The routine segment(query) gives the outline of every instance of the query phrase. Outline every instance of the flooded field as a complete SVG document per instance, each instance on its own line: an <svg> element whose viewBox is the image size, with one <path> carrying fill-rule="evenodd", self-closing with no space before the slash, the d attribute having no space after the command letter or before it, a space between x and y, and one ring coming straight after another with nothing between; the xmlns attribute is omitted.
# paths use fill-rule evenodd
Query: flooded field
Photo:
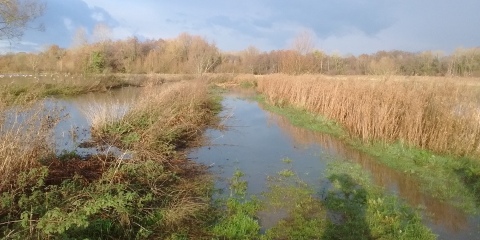
<svg viewBox="0 0 480 240"><path fill-rule="evenodd" d="M47 100L48 105L57 109L61 109L65 116L55 128L55 143L57 152L68 151L75 151L80 155L85 155L97 153L106 153L111 152L118 154L118 149L107 145L98 147L98 146L91 148L88 143L92 140L91 131L91 122L98 109L103 109L108 105L110 109L118 117L123 116L127 111L129 107L135 100L140 92L138 88L131 87L129 88L123 88L113 91L102 93L92 93L69 99L53 99Z"/></svg>
<svg viewBox="0 0 480 240"><path fill-rule="evenodd" d="M394 170L383 165L373 158L348 146L342 141L334 137L294 126L284 117L266 110L257 102L249 99L252 93L234 91L224 94L223 110L220 114L223 129L208 129L205 134L209 142L206 146L190 150L189 158L209 167L216 177L216 187L228 193L229 180L238 169L243 172L248 183L247 194L261 196L268 188L268 178L287 169L314 188L315 196L321 199L325 198L327 190L331 184L326 176L326 171L330 163L341 162L351 162L359 165L370 174L372 181L383 188L388 192L397 196L413 208L419 209L423 217L423 222L441 239L475 239L479 232L479 218L465 213L458 209L425 193L412 175ZM40 103L47 110L40 114L60 114L61 120L54 129L55 152L59 154L73 152L81 156L110 153L127 158L132 155L107 144L92 143L91 124L101 111L110 111L112 116L118 118L124 115L137 98L142 89L129 87L102 93L92 93L64 99L49 98ZM272 227L286 215L281 212L273 213L260 211L258 217L263 231ZM22 115L10 121L22 121Z"/></svg>
<svg viewBox="0 0 480 240"><path fill-rule="evenodd" d="M209 129L206 133L210 141L210 145L191 151L190 158L211 167L213 172L218 175L217 188L228 190L228 180L238 168L245 173L248 184L248 193L257 195L267 190L267 176L273 176L287 167L294 172L303 180L316 189L317 195L321 198L328 182L324 174L328 164L337 161L347 161L357 163L369 172L375 184L382 186L389 192L398 196L411 206L421 210L425 224L441 239L471 239L477 237L479 222L478 217L468 215L457 209L422 192L415 179L407 174L393 170L379 163L372 158L347 146L341 141L332 137L293 126L283 117L264 110L257 102L249 100L244 94L234 92L225 94L223 102L224 109L221 114L226 130ZM267 228L282 216L274 216L268 215L259 217L263 228ZM287 165L281 160L290 159L291 163Z"/></svg>

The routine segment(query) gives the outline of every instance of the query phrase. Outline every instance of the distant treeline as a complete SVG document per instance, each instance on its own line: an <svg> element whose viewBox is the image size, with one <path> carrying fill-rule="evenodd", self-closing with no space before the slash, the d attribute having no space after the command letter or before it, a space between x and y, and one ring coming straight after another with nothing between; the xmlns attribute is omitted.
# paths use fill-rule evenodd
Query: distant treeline
<svg viewBox="0 0 480 240"><path fill-rule="evenodd" d="M0 72L6 73L19 72L117 73L205 73L209 72L262 74L279 73L294 74L315 73L333 75L360 75L373 74L378 75L393 74L397 75L462 76L480 76L480 48L458 49L450 55L445 55L440 52L428 51L417 53L398 51L380 51L374 54L363 54L359 56L343 56L336 54L327 54L319 50L302 51L298 50L276 50L268 52L263 52L254 47L249 47L245 50L233 53L229 52L223 52L213 43L207 41L201 37L184 33L173 39L164 39L140 41L136 38L114 41L108 39L98 40L91 43L82 39L74 39L74 46L65 50L56 45L49 46L41 53L23 53L7 54L0 56Z"/></svg>

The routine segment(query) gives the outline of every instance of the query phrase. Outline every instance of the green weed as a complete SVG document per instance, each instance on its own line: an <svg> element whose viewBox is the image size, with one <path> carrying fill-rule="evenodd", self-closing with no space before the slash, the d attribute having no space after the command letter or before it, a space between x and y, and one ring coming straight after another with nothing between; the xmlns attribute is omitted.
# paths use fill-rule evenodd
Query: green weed
<svg viewBox="0 0 480 240"><path fill-rule="evenodd" d="M278 174L284 177L291 177L295 175L295 174L292 170L288 169L285 169L280 171L279 170Z"/></svg>
<svg viewBox="0 0 480 240"><path fill-rule="evenodd" d="M254 198L246 198L247 182L243 179L244 173L237 169L230 181L230 197L226 201L226 214L220 218L213 228L212 231L216 238L221 239L257 239L260 228L258 221L255 219L255 215L259 208L258 201Z"/></svg>
<svg viewBox="0 0 480 240"><path fill-rule="evenodd" d="M331 164L327 170L327 177L332 184L327 193L325 204L334 214L334 221L330 222L326 234L332 238L337 239L435 239L435 235L423 225L420 216L406 205L393 196L383 194L382 190L372 185L367 173L363 171L359 165L344 162L340 163Z"/></svg>
<svg viewBox="0 0 480 240"><path fill-rule="evenodd" d="M1 197L0 221L5 224L0 225L0 231L4 233L9 232L11 236L29 236L27 229L36 229L33 233L41 238L51 237L76 238L94 237L99 238L132 238L136 236L142 238L148 238L156 235L165 237L176 232L176 226L186 227L181 224L186 221L195 221L194 216L205 214L209 189L190 191L192 195L201 194L196 197L196 203L191 202L194 198L179 192L186 187L183 180L157 162L151 161L132 164L122 164L117 168L111 168L105 172L101 178L91 183L78 176L61 182L59 185L46 185L48 178L48 170L44 167L20 175L15 188L17 192L12 191L3 193ZM191 210L192 215L181 216L181 209L176 206L173 201L182 201L184 209L188 206L197 206ZM203 184L207 183L200 177L196 180ZM22 220L17 222L7 220L16 218ZM177 215L165 214L176 211ZM192 225L195 231L197 226Z"/></svg>
<svg viewBox="0 0 480 240"><path fill-rule="evenodd" d="M267 230L262 239L323 239L328 220L326 209L321 202L315 195L313 189L295 175L287 177L280 175L268 178L268 190L263 194L264 198L262 202L262 210L268 213L285 212L287 216L277 222L275 226Z"/></svg>
<svg viewBox="0 0 480 240"><path fill-rule="evenodd" d="M292 159L291 159L287 157L288 158L283 158L282 161L283 162L287 164L288 164L292 163Z"/></svg>
<svg viewBox="0 0 480 240"><path fill-rule="evenodd" d="M311 186L302 181L297 175L287 176L280 174L268 178L268 188L259 200L254 196L246 197L246 188L247 184L243 179L243 172L236 170L230 182L231 195L225 201L226 214L214 225L212 231L216 238L221 239L435 239L435 235L423 225L419 214L395 197L384 193L382 189L372 185L370 177L359 165L343 162L329 165L327 172L328 183L326 183L323 197ZM282 216L272 228L266 230L265 234L259 234L259 226L255 216L259 210L265 215L278 213Z"/></svg>
<svg viewBox="0 0 480 240"><path fill-rule="evenodd" d="M337 123L322 116L312 114L304 110L292 107L286 105L282 107L271 105L266 103L263 96L260 96L255 99L261 102L263 107L267 110L285 116L293 125L305 128L314 131L316 131L332 135L333 136L341 138L348 136L347 132Z"/></svg>

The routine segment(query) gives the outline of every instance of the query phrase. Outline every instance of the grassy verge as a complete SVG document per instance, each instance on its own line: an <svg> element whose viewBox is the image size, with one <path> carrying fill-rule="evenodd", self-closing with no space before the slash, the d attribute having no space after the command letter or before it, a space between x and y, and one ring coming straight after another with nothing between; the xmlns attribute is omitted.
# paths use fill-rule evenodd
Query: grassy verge
<svg viewBox="0 0 480 240"><path fill-rule="evenodd" d="M344 162L330 165L327 173L327 177L332 184L328 190L325 202L326 207L335 216L333 221L329 223L326 234L331 236L332 239L435 239L435 235L432 234L430 230L423 225L420 216L394 196L389 195L385 195L381 189L373 185L367 173L362 170L361 166Z"/></svg>
<svg viewBox="0 0 480 240"><path fill-rule="evenodd" d="M429 193L436 198L443 200L470 213L477 213L480 202L480 167L476 160L464 157L460 157L445 155L439 155L427 150L420 149L403 144L399 142L391 144L379 142L374 142L366 143L358 139L350 137L347 132L338 124L321 116L315 115L304 110L288 106L279 107L268 104L259 97L264 107L270 111L283 115L293 124L304 128L332 135L341 139L350 146L374 156L378 161L392 168L413 176L417 179L423 190Z"/></svg>
<svg viewBox="0 0 480 240"><path fill-rule="evenodd" d="M0 96L7 105L15 105L33 101L39 99L52 96L59 97L70 97L91 92L104 92L110 90L128 86L141 86L147 83L153 83L157 85L166 81L165 78L157 76L104 75L60 77L55 75L34 78L33 77L27 78L2 79L0 85L2 88L0 91Z"/></svg>
<svg viewBox="0 0 480 240"><path fill-rule="evenodd" d="M420 216L413 210L393 196L385 195L382 189L374 186L367 174L362 170L360 166L344 162L330 165L326 176L329 181L325 185L323 197L310 186L304 182L295 174L284 174L292 170L279 171L278 175L269 177L268 189L261 197L251 196L245 196L247 183L241 179L243 175L240 171L236 171L231 181L231 188L234 194L226 199L226 212L213 229L216 239L435 239L435 235L423 225ZM260 233L260 228L257 217L261 211L263 218L271 216L276 219L276 223L264 233Z"/></svg>
<svg viewBox="0 0 480 240"><path fill-rule="evenodd" d="M56 156L51 154L30 156L29 161L22 169L16 169L16 174L10 175L8 183L1 189L0 200L0 234L6 238L69 239L85 238L96 239L185 239L211 236L209 229L212 218L211 210L212 181L204 168L186 159L181 150L192 144L201 134L204 126L214 120L214 115L219 103L211 99L207 93L207 85L200 81L174 83L168 86L147 88L137 104L122 118L104 125L99 124L96 131L97 137L112 143L133 154L127 160L120 156L92 156L88 159L80 159L75 154L67 153L61 156Z"/></svg>
<svg viewBox="0 0 480 240"><path fill-rule="evenodd" d="M339 124L320 115L316 115L311 113L306 110L286 106L280 107L270 104L265 101L265 96L259 95L255 99L262 104L262 107L269 111L279 114L286 117L293 125L298 126L314 131L325 133L340 138L348 138L348 133Z"/></svg>

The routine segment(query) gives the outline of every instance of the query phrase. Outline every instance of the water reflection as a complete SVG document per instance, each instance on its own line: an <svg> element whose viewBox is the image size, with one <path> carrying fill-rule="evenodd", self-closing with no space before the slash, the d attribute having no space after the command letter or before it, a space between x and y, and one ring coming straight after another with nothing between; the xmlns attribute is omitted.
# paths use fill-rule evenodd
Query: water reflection
<svg viewBox="0 0 480 240"><path fill-rule="evenodd" d="M427 223L430 227L443 232L442 236L449 235L459 240L458 235L478 228L478 220L470 217L462 211L448 204L423 193L414 177L392 169L382 164L378 163L375 159L368 155L346 146L343 142L329 135L323 134L294 126L284 117L273 113L269 113L269 118L272 123L277 124L284 133L291 137L292 144L300 148L308 148L313 145L318 144L322 147L324 154L330 155L338 159L344 159L361 165L363 169L369 171L374 181L377 185L382 186L390 192L392 192L408 202L412 206L416 206L424 209L424 214L428 219ZM466 235L467 239L472 235ZM472 234L478 232L475 230Z"/></svg>
<svg viewBox="0 0 480 240"><path fill-rule="evenodd" d="M107 113L100 111L88 113L88 109L103 109L111 111L118 111L113 115L117 118L122 117L127 111L129 107L139 95L140 89L132 87L128 87L102 93L91 93L68 99L50 99L50 104L57 108L62 108L64 113L68 114L68 117L63 119L55 128L55 140L57 153L64 151L76 151L76 153L83 156L88 155L101 153L103 154L112 153L115 155L121 155L125 153L114 147L109 145L104 145L92 147L82 144L92 140L91 129L92 117L101 117Z"/></svg>
<svg viewBox="0 0 480 240"><path fill-rule="evenodd" d="M344 159L357 163L370 172L375 183L396 194L413 206L417 206L424 209L426 224L442 239L471 239L478 234L478 219L467 215L455 208L423 193L413 177L393 170L379 163L367 155L350 148L337 139L291 125L288 120L281 116L265 111L255 102L245 98L251 96L249 91L226 93L223 103L224 110L221 114L224 118L224 124L229 127L227 131L211 129L206 132L211 142L209 146L193 150L190 156L200 162L210 166L214 169L223 180L230 178L237 167L245 172L249 186L248 193L257 194L266 190L266 176L272 176L286 167L294 171L307 183L320 187L325 180L323 174L329 161ZM227 189L227 181L217 181L217 187ZM286 166L281 160L286 157L293 159L292 163Z"/></svg>

